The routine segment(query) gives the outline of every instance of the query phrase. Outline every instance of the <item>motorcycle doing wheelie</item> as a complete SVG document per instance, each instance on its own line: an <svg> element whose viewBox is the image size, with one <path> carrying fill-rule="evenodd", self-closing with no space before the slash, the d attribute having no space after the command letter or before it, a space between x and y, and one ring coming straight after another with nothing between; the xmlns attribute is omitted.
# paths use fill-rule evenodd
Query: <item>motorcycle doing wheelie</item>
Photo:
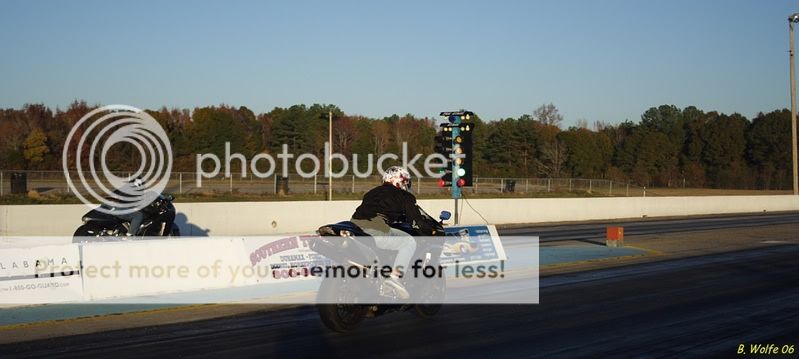
<svg viewBox="0 0 799 359"><path fill-rule="evenodd" d="M411 298L403 300L393 287L385 283L387 275L379 275L368 270L374 264L393 263L397 252L378 248L374 239L352 222L344 221L323 226L318 229L319 236L310 242L310 249L323 255L344 268L343 273L353 269L357 272L365 274L363 278L325 276L320 286L317 296L318 309L322 322L333 331L344 332L354 330L364 319L394 312L413 310L419 317L426 318L433 316L440 310L446 291L446 282L444 274L423 279L409 277L410 267L406 271L406 275L402 277L403 284L410 294ZM411 235L416 239L417 245L412 261L420 268L433 268L440 271L439 260L445 239L444 235L443 222L450 218L450 213L442 210L439 221L433 218L417 206L424 218L429 221L434 230L434 236L421 236L418 230L406 223L399 222L390 225Z"/></svg>
<svg viewBox="0 0 799 359"><path fill-rule="evenodd" d="M126 235L130 226L129 222L110 213L107 206L101 205L102 209L94 209L83 215L82 219L83 223L73 234L73 243L81 243L127 239ZM140 210L145 217L135 237L176 237L180 235L179 229L174 223L176 211L172 202L174 198L170 195L161 194L152 203Z"/></svg>

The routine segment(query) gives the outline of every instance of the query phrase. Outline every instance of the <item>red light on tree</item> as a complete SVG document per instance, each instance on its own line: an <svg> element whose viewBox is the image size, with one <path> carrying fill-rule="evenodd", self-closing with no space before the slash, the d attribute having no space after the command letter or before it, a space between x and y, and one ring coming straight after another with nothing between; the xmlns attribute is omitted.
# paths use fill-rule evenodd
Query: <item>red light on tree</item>
<svg viewBox="0 0 799 359"><path fill-rule="evenodd" d="M444 179L440 179L439 182L439 187L443 188L443 186L444 188L446 184L444 180Z"/></svg>

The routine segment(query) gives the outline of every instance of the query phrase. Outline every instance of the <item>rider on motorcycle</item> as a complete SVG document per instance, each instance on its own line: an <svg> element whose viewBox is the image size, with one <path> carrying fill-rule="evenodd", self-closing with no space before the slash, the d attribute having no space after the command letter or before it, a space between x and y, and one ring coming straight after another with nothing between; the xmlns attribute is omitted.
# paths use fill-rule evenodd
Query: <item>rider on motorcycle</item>
<svg viewBox="0 0 799 359"><path fill-rule="evenodd" d="M397 166L392 166L383 173L383 184L367 192L364 196L362 203L356 210L352 217L351 221L358 226L366 233L374 237L376 244L379 248L398 251L391 275L385 282L396 289L400 296L407 298L409 294L399 279L409 265L416 248L416 241L412 236L401 230L390 227L389 223L402 222L409 223L412 227L427 235L431 235L434 229L422 215L416 205L416 197L410 192L412 183L410 173L404 168Z"/></svg>
<svg viewBox="0 0 799 359"><path fill-rule="evenodd" d="M135 203L135 198L148 195L150 193L144 193L144 181L140 178L135 178L121 187L115 190L110 197L112 200L120 205L116 207L112 208L112 214L130 223L127 234L128 237L135 236L139 230L145 217L142 211L143 207L129 213L118 213L122 211L130 210ZM125 207L129 204L132 207Z"/></svg>

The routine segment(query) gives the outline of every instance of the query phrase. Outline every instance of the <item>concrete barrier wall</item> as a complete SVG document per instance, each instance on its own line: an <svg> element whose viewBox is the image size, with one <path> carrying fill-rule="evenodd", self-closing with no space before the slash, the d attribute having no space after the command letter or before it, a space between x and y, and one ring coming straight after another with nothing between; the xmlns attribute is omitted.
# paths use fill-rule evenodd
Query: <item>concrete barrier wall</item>
<svg viewBox="0 0 799 359"><path fill-rule="evenodd" d="M0 206L0 236L71 236L80 224L82 215L88 211L88 207L81 205L14 205L12 206Z"/></svg>
<svg viewBox="0 0 799 359"><path fill-rule="evenodd" d="M462 204L462 224L484 224L483 217L489 224L534 223L565 221L601 220L629 218L763 212L799 210L799 196L781 195L775 196L652 197L512 199L474 199ZM235 235L264 235L309 232L324 224L348 219L360 202L356 201L287 201L283 202L225 202L203 203L176 203L178 214L176 219L182 234L194 236ZM0 236L70 236L81 223L80 218L89 208L83 205L16 205L12 206L0 206ZM441 210L453 211L453 200L420 200L420 205L435 216Z"/></svg>
<svg viewBox="0 0 799 359"><path fill-rule="evenodd" d="M598 220L651 217L764 212L799 210L799 196L786 196L724 196L702 197L658 197L612 198L520 199L504 200L494 199L469 201L475 210L466 205L463 206L463 223L482 223L479 213L490 223L495 224ZM438 202L419 201L430 208L441 207ZM452 203L448 201L447 205L451 207Z"/></svg>

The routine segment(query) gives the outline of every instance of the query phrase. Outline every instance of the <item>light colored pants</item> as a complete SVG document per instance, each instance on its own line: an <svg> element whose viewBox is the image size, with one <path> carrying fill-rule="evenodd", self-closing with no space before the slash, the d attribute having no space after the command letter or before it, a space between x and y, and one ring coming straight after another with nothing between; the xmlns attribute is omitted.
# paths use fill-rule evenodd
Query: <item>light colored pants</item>
<svg viewBox="0 0 799 359"><path fill-rule="evenodd" d="M135 236L139 230L144 219L144 214L139 211L134 212L125 214L117 214L116 216L130 222L130 226L129 228L128 235Z"/></svg>
<svg viewBox="0 0 799 359"><path fill-rule="evenodd" d="M387 233L375 229L367 228L362 228L364 232L373 236L377 247L388 250L394 250L398 251L394 263L394 268L402 267L402 272L406 272L409 267L410 261L416 249L416 240L410 235L405 232L391 227Z"/></svg>

